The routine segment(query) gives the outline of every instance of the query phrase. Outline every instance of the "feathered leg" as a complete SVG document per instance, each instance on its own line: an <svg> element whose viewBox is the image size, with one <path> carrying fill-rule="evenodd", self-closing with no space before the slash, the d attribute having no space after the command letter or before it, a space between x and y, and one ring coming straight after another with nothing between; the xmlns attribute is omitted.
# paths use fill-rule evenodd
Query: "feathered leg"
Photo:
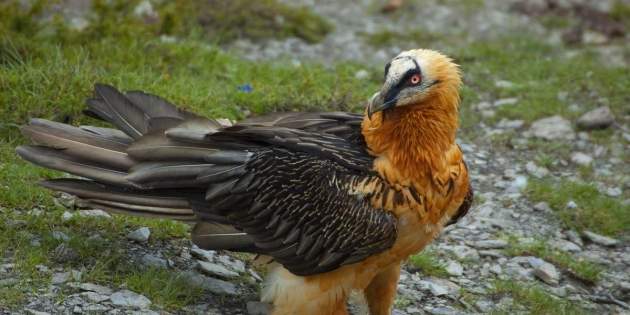
<svg viewBox="0 0 630 315"><path fill-rule="evenodd" d="M371 315L390 315L396 294L398 281L401 267L400 264L393 264L375 276L368 286L364 291L368 306Z"/></svg>

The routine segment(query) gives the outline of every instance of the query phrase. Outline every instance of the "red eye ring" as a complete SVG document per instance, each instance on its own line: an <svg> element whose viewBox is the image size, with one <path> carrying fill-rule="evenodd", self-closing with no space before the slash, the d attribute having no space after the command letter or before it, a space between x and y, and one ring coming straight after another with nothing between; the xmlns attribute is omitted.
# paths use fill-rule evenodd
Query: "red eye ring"
<svg viewBox="0 0 630 315"><path fill-rule="evenodd" d="M410 79L410 83L415 85L419 83L420 83L421 79L420 75L418 74L414 74Z"/></svg>

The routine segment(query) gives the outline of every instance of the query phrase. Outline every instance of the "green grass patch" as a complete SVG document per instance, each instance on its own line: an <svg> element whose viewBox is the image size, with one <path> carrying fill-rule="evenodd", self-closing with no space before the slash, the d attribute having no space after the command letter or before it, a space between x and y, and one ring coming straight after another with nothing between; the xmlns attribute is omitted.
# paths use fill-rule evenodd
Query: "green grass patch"
<svg viewBox="0 0 630 315"><path fill-rule="evenodd" d="M134 272L126 277L125 282L130 290L141 293L147 296L151 301L168 309L179 309L194 302L202 296L202 289L191 285L187 280L170 270L150 268L146 270Z"/></svg>
<svg viewBox="0 0 630 315"><path fill-rule="evenodd" d="M549 179L531 179L527 188L527 193L532 200L537 202L542 201L548 202L562 220L568 227L579 230L592 230L596 232L612 236L617 236L629 231L630 225L630 205L625 205L618 199L609 197L600 193L594 185L563 180L559 182L554 182ZM566 204L572 200L577 204L577 208L573 209L567 209Z"/></svg>
<svg viewBox="0 0 630 315"><path fill-rule="evenodd" d="M365 42L375 47L385 47L395 45L402 45L406 46L411 45L418 45L418 47L428 47L432 41L434 41L438 39L437 35L421 30L409 30L405 32L400 32L389 30L382 30L372 33L363 33L363 35Z"/></svg>
<svg viewBox="0 0 630 315"><path fill-rule="evenodd" d="M313 13L307 7L298 7L281 3L276 0L251 1L243 0L211 0L198 2L196 6L199 13L198 21L211 38L217 38L219 42L229 41L240 38L248 38L255 39L297 37L309 42L314 43L323 40L326 35L333 30L333 25L323 18Z"/></svg>
<svg viewBox="0 0 630 315"><path fill-rule="evenodd" d="M550 262L566 271L574 277L587 283L592 284L599 280L601 274L604 270L603 266L594 263L575 256L569 253L559 250L551 248L546 241L540 239L530 243L525 243L519 242L514 236L507 239L510 245L505 251L506 254L512 256L527 256L529 255L538 257Z"/></svg>
<svg viewBox="0 0 630 315"><path fill-rule="evenodd" d="M555 297L548 293L543 289L537 286L514 281L494 281L491 293L498 297L505 296L511 296L514 304L505 309L496 310L493 314L507 314L522 313L518 306L527 308L527 314L538 315L547 315L551 314L558 315L568 315L587 314L587 312L573 302Z"/></svg>
<svg viewBox="0 0 630 315"><path fill-rule="evenodd" d="M447 277L448 275L444 264L440 262L434 252L426 250L414 255L409 258L409 263L414 267L420 269L423 274L427 276L443 277Z"/></svg>

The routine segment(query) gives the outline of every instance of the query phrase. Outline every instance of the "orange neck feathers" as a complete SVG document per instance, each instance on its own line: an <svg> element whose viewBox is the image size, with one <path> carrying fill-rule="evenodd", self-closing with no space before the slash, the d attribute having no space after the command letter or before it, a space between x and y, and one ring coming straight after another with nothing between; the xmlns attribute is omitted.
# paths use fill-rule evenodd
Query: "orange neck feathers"
<svg viewBox="0 0 630 315"><path fill-rule="evenodd" d="M416 104L393 108L385 113L381 112L375 113L370 120L366 115L362 124L362 132L365 138L370 153L376 156L386 157L402 176L409 178L420 179L430 174L432 170L438 171L444 168L444 154L455 142L456 132L458 125L459 85L459 77L455 82L443 81L437 85L436 89L421 102Z"/></svg>

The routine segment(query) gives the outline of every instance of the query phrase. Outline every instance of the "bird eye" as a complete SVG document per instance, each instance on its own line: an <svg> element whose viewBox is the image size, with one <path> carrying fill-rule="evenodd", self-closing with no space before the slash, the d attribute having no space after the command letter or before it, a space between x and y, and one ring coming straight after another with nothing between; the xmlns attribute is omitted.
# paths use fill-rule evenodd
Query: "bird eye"
<svg viewBox="0 0 630 315"><path fill-rule="evenodd" d="M420 84L421 78L419 74L414 74L409 80L410 83L414 85L417 85L419 82Z"/></svg>

